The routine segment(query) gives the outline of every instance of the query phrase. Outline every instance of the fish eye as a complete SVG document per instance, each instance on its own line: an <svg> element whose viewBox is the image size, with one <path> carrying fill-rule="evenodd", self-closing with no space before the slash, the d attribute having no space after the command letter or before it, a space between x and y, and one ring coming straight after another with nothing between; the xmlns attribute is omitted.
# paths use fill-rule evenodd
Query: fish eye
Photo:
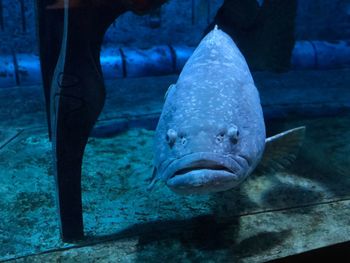
<svg viewBox="0 0 350 263"><path fill-rule="evenodd" d="M175 143L177 136L177 132L175 130L171 129L170 128L167 132L166 136L166 140L169 144L171 146Z"/></svg>
<svg viewBox="0 0 350 263"><path fill-rule="evenodd" d="M240 134L238 129L237 126L232 126L228 129L227 134L231 142L235 144L238 142L239 134Z"/></svg>

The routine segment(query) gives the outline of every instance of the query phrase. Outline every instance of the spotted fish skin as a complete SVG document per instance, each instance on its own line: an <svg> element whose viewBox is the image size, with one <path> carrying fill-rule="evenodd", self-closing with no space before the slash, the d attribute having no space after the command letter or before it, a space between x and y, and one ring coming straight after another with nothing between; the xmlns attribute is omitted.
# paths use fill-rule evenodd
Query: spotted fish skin
<svg viewBox="0 0 350 263"><path fill-rule="evenodd" d="M237 186L256 169L265 172L270 172L276 168L283 168L291 163L295 158L304 138L305 127L301 126L265 139L265 125L259 95L245 59L233 41L227 34L215 27L201 42L184 67L176 84L170 86L166 94L166 98L156 131L154 141L154 171L151 189L157 181L164 181L169 188L178 194L205 194L228 190Z"/></svg>
<svg viewBox="0 0 350 263"><path fill-rule="evenodd" d="M163 180L173 191L182 194L197 194L224 191L236 186L246 178L255 168L263 154L265 142L265 127L259 95L245 59L231 38L221 30L214 28L200 43L184 67L176 84L171 86L168 91L163 109L156 131L154 141L154 158L155 172L153 181Z"/></svg>

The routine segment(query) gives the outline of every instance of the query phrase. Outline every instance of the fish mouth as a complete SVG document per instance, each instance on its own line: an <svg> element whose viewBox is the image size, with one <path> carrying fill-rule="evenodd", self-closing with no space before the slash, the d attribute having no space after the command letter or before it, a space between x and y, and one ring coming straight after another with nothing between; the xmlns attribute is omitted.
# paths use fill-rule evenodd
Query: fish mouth
<svg viewBox="0 0 350 263"><path fill-rule="evenodd" d="M176 193L183 194L204 194L214 192L224 191L232 188L239 184L244 178L246 168L248 168L248 162L243 158L233 158L232 156L214 153L195 153L187 155L170 163L164 172L167 186Z"/></svg>
<svg viewBox="0 0 350 263"><path fill-rule="evenodd" d="M180 176L186 174L190 172L203 170L220 171L225 171L229 173L231 173L233 172L226 167L221 165L218 165L214 164L213 166L209 166L205 165L202 167L199 166L199 167L196 166L184 168L177 171L170 177L170 179L176 177L176 176Z"/></svg>

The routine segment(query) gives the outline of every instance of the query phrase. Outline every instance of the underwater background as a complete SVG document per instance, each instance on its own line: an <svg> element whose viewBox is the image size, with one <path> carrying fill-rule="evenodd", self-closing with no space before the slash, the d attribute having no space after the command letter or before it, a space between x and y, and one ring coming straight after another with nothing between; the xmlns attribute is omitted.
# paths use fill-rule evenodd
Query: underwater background
<svg viewBox="0 0 350 263"><path fill-rule="evenodd" d="M60 238L51 143L48 138L44 96L40 68L35 3L29 0L0 0L0 257L0 261L35 262L164 262L262 262L349 240L350 224L350 0L251 1L169 0L160 7L141 16L128 11L116 19L105 33L101 54L101 64L106 86L106 103L97 123L89 138L83 161L82 185L85 234L89 238L76 244L64 243ZM224 192L200 196L181 196L171 192L165 185L159 185L152 192L147 191L153 168L153 136L164 102L164 96L170 84L175 83L183 66L201 39L215 24L231 35L247 60L260 95L268 136L302 125L306 125L306 137L296 161L286 169L261 175L252 175L238 188Z"/></svg>

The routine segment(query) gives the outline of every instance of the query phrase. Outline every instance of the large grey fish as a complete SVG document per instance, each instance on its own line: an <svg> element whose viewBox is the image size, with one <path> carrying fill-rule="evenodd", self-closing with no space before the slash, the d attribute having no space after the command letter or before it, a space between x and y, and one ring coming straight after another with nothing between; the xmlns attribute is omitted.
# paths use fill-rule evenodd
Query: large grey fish
<svg viewBox="0 0 350 263"><path fill-rule="evenodd" d="M265 125L259 95L246 62L243 56L231 38L221 30L214 28L200 43L184 67L176 84L171 85L167 91L165 104L156 130L154 142L154 162L155 168L152 182L150 188L159 180L165 181L168 187L176 193L185 194L195 194L208 193L228 190L238 185L251 174L254 169L267 169L283 166L295 159L296 153L303 140L305 127L299 127L265 139Z"/></svg>

